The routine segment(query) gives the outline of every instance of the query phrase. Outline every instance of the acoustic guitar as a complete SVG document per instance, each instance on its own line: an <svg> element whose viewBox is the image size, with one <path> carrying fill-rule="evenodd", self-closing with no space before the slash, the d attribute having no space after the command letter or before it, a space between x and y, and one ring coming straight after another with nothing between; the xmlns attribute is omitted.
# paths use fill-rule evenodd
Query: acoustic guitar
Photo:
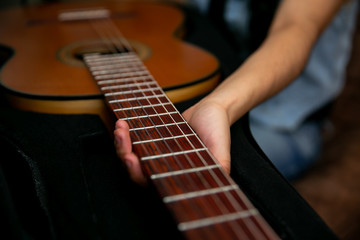
<svg viewBox="0 0 360 240"><path fill-rule="evenodd" d="M100 3L91 2L84 4L56 4L9 10L0 13L0 43L14 50L13 55L1 71L1 85L12 104L21 109L53 113L96 112L104 116L108 114L103 108L104 102L113 112L117 118L128 121L134 151L141 160L144 171L152 182L166 206L172 214L180 232L188 239L280 239L238 186L221 167L174 106L173 102L182 101L207 92L216 86L219 75L219 65L217 60L210 54L194 46L184 43L178 38L183 17L182 13L176 7L165 5L128 2Z"/></svg>
<svg viewBox="0 0 360 240"><path fill-rule="evenodd" d="M37 111L49 113L99 113L104 119L108 118L108 113L103 104L103 97L95 82L89 80L89 73L81 57L86 53L97 52L105 53L111 49L110 45L120 36L116 29L120 29L142 61L155 77L173 103L186 100L207 92L215 87L219 79L219 64L216 58L204 50L184 42L179 38L183 33L182 24L184 20L183 13L174 8L160 5L104 3L89 2L85 4L52 4L6 10L1 12L0 19L0 44L12 51L12 55L1 72L1 85L6 91L12 105L23 110ZM111 18L111 22L105 24L97 19L106 16ZM70 9L86 9L90 10L80 15ZM106 11L111 8L111 12Z"/></svg>

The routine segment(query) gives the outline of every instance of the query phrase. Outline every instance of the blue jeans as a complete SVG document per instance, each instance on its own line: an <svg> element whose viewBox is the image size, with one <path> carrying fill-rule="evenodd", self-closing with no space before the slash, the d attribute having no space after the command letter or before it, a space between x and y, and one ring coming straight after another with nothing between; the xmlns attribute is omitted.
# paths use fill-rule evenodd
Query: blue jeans
<svg viewBox="0 0 360 240"><path fill-rule="evenodd" d="M277 168L287 179L291 180L297 177L312 165L317 158L322 148L321 125L319 122L311 121L313 122L307 122L302 125L295 131L282 131L271 129L256 123L250 121L250 128L253 136L260 147Z"/></svg>

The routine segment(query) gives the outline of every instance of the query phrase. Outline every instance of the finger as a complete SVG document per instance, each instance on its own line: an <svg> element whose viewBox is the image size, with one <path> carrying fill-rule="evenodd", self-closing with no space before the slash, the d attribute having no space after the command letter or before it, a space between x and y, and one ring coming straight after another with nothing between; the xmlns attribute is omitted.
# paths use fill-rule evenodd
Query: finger
<svg viewBox="0 0 360 240"><path fill-rule="evenodd" d="M118 154L120 158L123 158L124 155L132 152L132 148L128 124L124 121L120 120L118 121L117 121L115 126L116 128L114 131L114 136L115 146Z"/></svg>
<svg viewBox="0 0 360 240"><path fill-rule="evenodd" d="M220 164L225 171L226 173L230 174L231 169L230 162L230 161L226 159L227 160L222 160L218 161L220 162Z"/></svg>
<svg viewBox="0 0 360 240"><path fill-rule="evenodd" d="M133 181L140 185L147 185L147 180L144 175L142 169L140 165L140 162L137 156L133 153L129 153L124 156L124 161L128 170L130 177Z"/></svg>
<svg viewBox="0 0 360 240"><path fill-rule="evenodd" d="M126 122L120 120L116 122L114 134L115 146L117 154L126 166L130 175L131 179L137 183L143 185L146 183L146 179L143 174L138 157L132 152L132 148L131 141L129 133L129 128Z"/></svg>
<svg viewBox="0 0 360 240"><path fill-rule="evenodd" d="M212 153L214 157L219 163L225 171L229 174L230 172L231 167L230 162L230 157L229 150L226 148L218 148L218 146L209 146L209 151Z"/></svg>
<svg viewBox="0 0 360 240"><path fill-rule="evenodd" d="M129 130L129 126L127 122L123 120L117 120L115 124L115 129L121 128Z"/></svg>

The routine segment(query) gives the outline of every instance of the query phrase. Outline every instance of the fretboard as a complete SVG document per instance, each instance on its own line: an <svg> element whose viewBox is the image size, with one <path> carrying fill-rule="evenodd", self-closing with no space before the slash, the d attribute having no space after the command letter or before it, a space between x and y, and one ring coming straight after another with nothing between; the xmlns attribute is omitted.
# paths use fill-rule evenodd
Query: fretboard
<svg viewBox="0 0 360 240"><path fill-rule="evenodd" d="M279 239L257 210L226 172L222 168L199 138L176 109L136 54L131 52L104 55L89 55L85 57L85 61L92 75L117 118L127 121L130 127L130 135L134 151L140 158L146 175L150 178L166 206L172 214L179 229L187 239Z"/></svg>

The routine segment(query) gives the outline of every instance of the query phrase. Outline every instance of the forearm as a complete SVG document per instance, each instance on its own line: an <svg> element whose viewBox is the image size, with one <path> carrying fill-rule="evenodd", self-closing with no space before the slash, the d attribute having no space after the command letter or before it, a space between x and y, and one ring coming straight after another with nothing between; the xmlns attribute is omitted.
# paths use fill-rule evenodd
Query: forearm
<svg viewBox="0 0 360 240"><path fill-rule="evenodd" d="M311 50L312 42L310 39L303 40L301 36L303 33L299 30L295 28L293 29L285 29L272 34L256 52L245 61L245 63L240 67L209 96L208 100L217 102L224 106L227 111L229 118L230 125L252 108L275 94L281 90L293 80L301 71Z"/></svg>
<svg viewBox="0 0 360 240"><path fill-rule="evenodd" d="M273 24L268 36L260 48L245 61L238 69L204 100L206 102L211 102L222 106L227 113L229 124L233 123L244 114L252 108L275 94L281 90L294 80L301 72L305 65L310 54L312 47L322 30L327 24L341 5L341 1L327 0L333 3L327 5L326 13L314 13L312 9L303 9L301 16L294 15L294 18L290 13L295 11L296 7L307 7L306 3L302 3L296 0L284 0L284 4L280 10L278 15Z"/></svg>

